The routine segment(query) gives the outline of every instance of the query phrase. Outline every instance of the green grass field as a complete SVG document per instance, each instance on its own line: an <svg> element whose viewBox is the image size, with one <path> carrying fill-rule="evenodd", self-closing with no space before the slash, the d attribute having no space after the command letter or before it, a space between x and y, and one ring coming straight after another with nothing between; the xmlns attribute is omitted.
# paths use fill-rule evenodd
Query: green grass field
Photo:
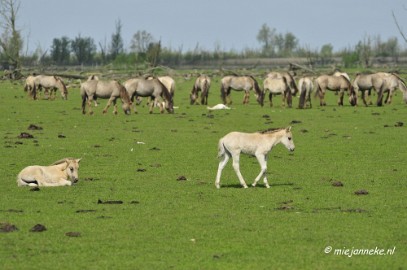
<svg viewBox="0 0 407 270"><path fill-rule="evenodd" d="M149 114L146 106L138 108L139 113L126 116L120 109L118 115L101 113L106 101L102 99L93 116L81 115L79 89L71 87L68 101L29 100L21 84L5 82L0 83L0 118L2 146L0 189L0 223L14 225L19 229L12 232L0 232L0 269L403 269L407 269L406 144L407 107L398 92L392 105L380 107L338 107L334 93L327 93L328 106L321 108L317 100L313 100L313 109L303 110L282 108L280 97L275 99L275 108L257 106L252 95L249 105L241 105L242 93L232 92L232 110L208 113L205 106L189 105L189 92L193 82L178 78L174 114ZM241 189L230 162L223 172L220 191L215 188L214 183L218 164L217 141L229 131L253 132L273 127L285 127L292 124L296 150L291 154L280 144L269 155L268 166L270 189L265 189L261 183L257 188ZM46 165L64 157L82 158L78 184L72 187L42 188L38 191L16 186L16 176L23 167L36 164ZM249 185L260 171L255 157L241 156L241 171ZM220 104L219 79L213 79L209 100L210 105ZM47 230L42 232L29 232L37 224L43 224ZM23 131L34 135L32 139L17 138ZM377 251L370 255L357 254L359 249ZM43 130L26 130L30 124L41 126ZM78 232L80 237L68 237L68 232ZM116 201L122 204L106 204L97 202ZM368 191L367 195L355 195L360 190ZM340 181L344 186L333 186ZM383 248L384 255L376 254ZM294 98L295 108L299 101Z"/></svg>

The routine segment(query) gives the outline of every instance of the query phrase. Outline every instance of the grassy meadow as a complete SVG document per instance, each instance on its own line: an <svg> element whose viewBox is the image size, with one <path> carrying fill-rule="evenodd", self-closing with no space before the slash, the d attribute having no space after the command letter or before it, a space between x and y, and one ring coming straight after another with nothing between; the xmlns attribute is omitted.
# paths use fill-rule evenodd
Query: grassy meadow
<svg viewBox="0 0 407 270"><path fill-rule="evenodd" d="M193 83L178 76L174 114L149 113L144 100L137 113L127 117L119 107L119 115L101 113L107 100L101 100L93 115L82 115L79 88L70 88L68 100L47 100L30 100L24 92L22 83L0 82L0 119L2 146L0 168L0 223L13 225L18 229L12 232L0 232L0 269L403 269L407 268L406 144L407 106L403 104L400 91L393 99L393 104L382 107L351 107L345 98L345 106L337 107L334 92L327 92L327 107L320 107L318 100L313 99L313 108L304 110L282 108L280 96L274 99L274 108L257 106L253 94L249 105L241 105L243 93L232 91L232 110L208 113L206 106L189 105L189 92ZM283 145L276 146L269 155L268 166L270 189L264 188L261 182L256 188L241 189L230 162L223 172L220 190L215 189L214 182L218 164L216 142L229 131L253 132L273 127L285 127L292 124L295 152L289 153ZM27 165L46 165L65 157L82 158L79 171L80 182L71 187L42 188L38 191L16 186L16 174ZM241 172L250 185L260 170L255 157L241 156ZM218 78L212 78L209 105L220 103ZM357 249L384 249L386 254L361 255ZM29 231L37 224L43 224L47 230L42 232ZM17 138L23 131L33 135L32 139ZM27 130L31 124L38 126L42 130ZM299 100L294 98L294 108Z"/></svg>

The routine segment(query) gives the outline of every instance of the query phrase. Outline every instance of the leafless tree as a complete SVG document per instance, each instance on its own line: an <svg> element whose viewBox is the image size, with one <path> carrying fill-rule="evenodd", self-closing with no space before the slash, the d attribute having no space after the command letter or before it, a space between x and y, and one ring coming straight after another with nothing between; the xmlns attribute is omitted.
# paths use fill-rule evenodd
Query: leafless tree
<svg viewBox="0 0 407 270"><path fill-rule="evenodd" d="M0 39L0 44L3 53L8 60L9 64L15 67L15 68L19 68L21 64L20 59L20 52L23 46L23 41L21 35L20 30L18 30L16 25L17 17L20 6L20 0L0 0L0 25L3 30Z"/></svg>
<svg viewBox="0 0 407 270"><path fill-rule="evenodd" d="M392 11L392 15L395 23L397 27L400 34L406 43L407 43L407 39L401 28L395 15L394 11Z"/></svg>

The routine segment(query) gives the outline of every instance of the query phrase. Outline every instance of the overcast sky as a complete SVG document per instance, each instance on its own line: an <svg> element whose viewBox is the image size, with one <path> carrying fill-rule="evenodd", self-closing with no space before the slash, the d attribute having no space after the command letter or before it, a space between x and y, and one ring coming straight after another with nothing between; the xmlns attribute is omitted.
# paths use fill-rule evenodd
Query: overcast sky
<svg viewBox="0 0 407 270"><path fill-rule="evenodd" d="M216 46L228 51L232 49L239 51L246 48L256 49L261 47L256 38L258 31L264 23L279 33L291 32L299 39L299 45L318 50L325 44L332 44L335 51L353 46L368 36L373 37L380 36L383 42L392 37L397 37L404 48L404 43L394 22L392 15L392 10L407 34L407 2L400 0L342 0L338 1L324 0L234 0L97 0L20 0L21 4L18 16L18 27L23 30L23 36L31 52L39 46L44 50L49 50L53 39L66 36L72 39L79 35L93 38L96 44L100 42L109 44L112 34L115 30L115 22L120 19L123 27L122 34L126 49L128 49L133 34L140 30L148 31L156 40L161 39L162 45L177 50L181 48L185 51L195 48L198 43L202 49L213 50Z"/></svg>

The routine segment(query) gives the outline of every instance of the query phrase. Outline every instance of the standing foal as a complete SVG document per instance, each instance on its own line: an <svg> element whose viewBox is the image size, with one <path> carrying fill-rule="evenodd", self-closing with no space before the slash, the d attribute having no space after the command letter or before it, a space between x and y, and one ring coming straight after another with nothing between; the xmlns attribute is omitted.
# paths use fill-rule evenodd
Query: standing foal
<svg viewBox="0 0 407 270"><path fill-rule="evenodd" d="M228 134L219 140L218 149L218 157L223 157L219 164L215 184L218 189L220 188L220 178L222 172L231 156L233 160L233 167L238 177L241 184L244 188L248 187L240 171L239 162L240 153L254 155L257 159L261 167L261 171L254 181L252 185L254 187L263 175L264 177L264 183L267 188L271 188L268 183L266 174L267 168L267 155L275 145L282 143L290 151L294 151L295 147L294 143L292 139L291 127L279 129L272 129L261 132L252 133L232 132Z"/></svg>

